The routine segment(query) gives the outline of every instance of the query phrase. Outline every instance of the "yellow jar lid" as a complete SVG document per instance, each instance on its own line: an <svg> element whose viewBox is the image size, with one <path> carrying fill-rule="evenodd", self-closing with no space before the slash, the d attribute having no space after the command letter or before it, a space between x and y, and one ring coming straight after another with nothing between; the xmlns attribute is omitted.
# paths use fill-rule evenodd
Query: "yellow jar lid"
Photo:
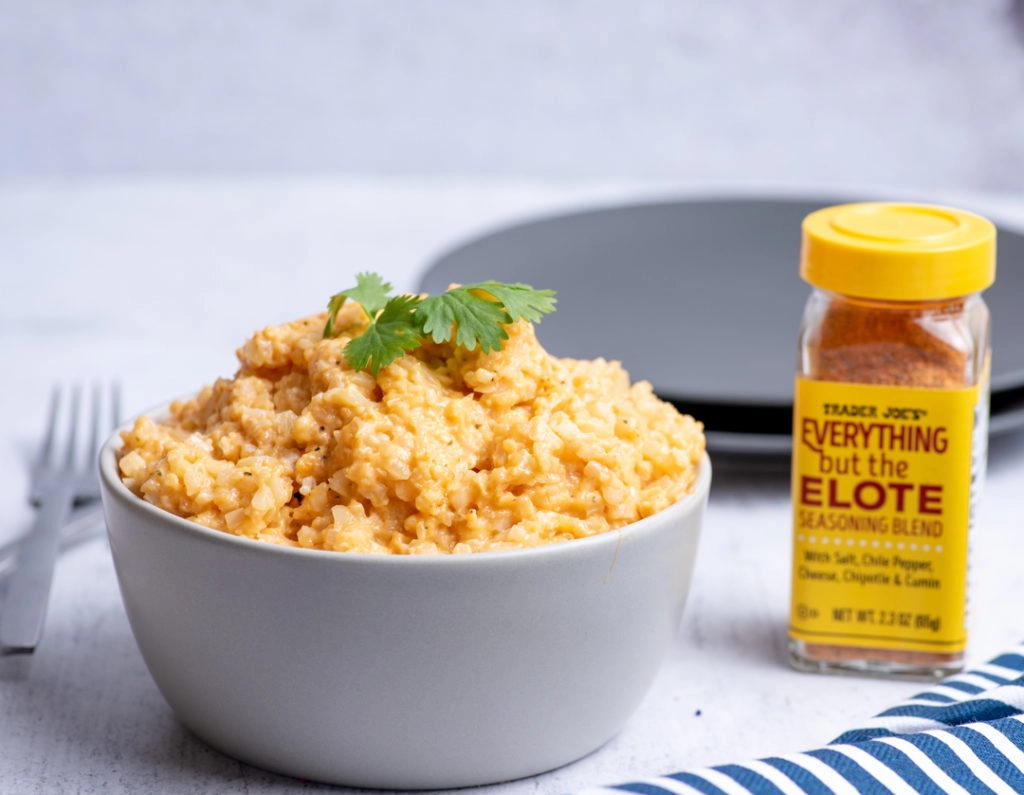
<svg viewBox="0 0 1024 795"><path fill-rule="evenodd" d="M986 289L995 279L996 230L992 223L979 215L952 208L926 205L878 202L833 206L812 213L804 219L800 265L800 277L816 287L850 296L895 301L934 300L968 295Z"/></svg>

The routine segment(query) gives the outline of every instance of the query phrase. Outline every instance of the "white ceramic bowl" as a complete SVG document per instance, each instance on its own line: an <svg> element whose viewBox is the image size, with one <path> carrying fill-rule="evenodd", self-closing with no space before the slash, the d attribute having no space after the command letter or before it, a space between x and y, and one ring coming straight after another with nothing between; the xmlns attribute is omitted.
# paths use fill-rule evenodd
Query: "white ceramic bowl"
<svg viewBox="0 0 1024 795"><path fill-rule="evenodd" d="M539 548L455 556L401 557L284 548L210 530L160 510L133 495L120 481L115 458L121 439L115 434L102 450L100 468L109 538L125 608L138 646L157 686L182 723L211 746L250 764L293 776L344 785L394 789L447 788L490 783L541 773L589 754L617 733L643 698L670 646L684 607L711 477L710 461L704 458L694 493L676 505L617 532Z"/></svg>

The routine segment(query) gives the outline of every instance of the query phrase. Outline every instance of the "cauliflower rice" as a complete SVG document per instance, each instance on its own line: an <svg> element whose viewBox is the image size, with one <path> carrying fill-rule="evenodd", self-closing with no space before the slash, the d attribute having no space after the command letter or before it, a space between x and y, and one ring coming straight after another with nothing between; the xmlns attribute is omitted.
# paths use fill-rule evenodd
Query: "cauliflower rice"
<svg viewBox="0 0 1024 795"><path fill-rule="evenodd" d="M537 546L607 532L666 508L690 492L705 445L702 425L656 397L647 381L633 384L619 362L555 359L538 344L531 323L512 324L502 350L485 354L431 341L373 375L353 370L344 360L343 347L364 328L361 308L349 302L338 317L336 338L322 339L325 313L260 331L237 352L241 365L234 379L220 379L193 399L173 403L166 421L140 417L124 435L119 464L124 483L141 498L172 513L213 529L279 544L327 550L405 554L463 553Z"/></svg>

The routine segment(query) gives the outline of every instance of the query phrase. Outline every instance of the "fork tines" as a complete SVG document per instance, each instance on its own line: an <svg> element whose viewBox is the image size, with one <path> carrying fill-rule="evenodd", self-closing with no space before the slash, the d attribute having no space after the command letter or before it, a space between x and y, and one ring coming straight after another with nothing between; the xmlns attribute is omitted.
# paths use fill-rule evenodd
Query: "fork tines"
<svg viewBox="0 0 1024 795"><path fill-rule="evenodd" d="M96 500L99 496L98 483L95 473L95 458L107 434L113 431L121 421L121 390L118 382L113 382L105 387L99 383L92 383L88 403L83 409L83 386L79 382L66 387L56 383L51 389L47 411L46 431L31 470L30 501L35 505L39 504L46 479L62 469L76 474L75 504ZM65 440L62 449L55 449L57 439ZM69 402L68 409L61 411L65 401Z"/></svg>

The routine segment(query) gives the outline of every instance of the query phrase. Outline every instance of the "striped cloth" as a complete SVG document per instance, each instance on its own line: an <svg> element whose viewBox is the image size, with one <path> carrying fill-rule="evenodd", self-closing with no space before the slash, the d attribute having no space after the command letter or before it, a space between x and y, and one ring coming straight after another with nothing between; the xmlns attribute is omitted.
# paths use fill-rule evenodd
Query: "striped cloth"
<svg viewBox="0 0 1024 795"><path fill-rule="evenodd" d="M880 714L861 727L847 732L822 749L741 763L716 766L583 791L578 795L618 795L625 792L652 795L707 793L718 795L788 795L844 793L959 793L963 795L1024 793L1024 643L968 672L954 676Z"/></svg>

